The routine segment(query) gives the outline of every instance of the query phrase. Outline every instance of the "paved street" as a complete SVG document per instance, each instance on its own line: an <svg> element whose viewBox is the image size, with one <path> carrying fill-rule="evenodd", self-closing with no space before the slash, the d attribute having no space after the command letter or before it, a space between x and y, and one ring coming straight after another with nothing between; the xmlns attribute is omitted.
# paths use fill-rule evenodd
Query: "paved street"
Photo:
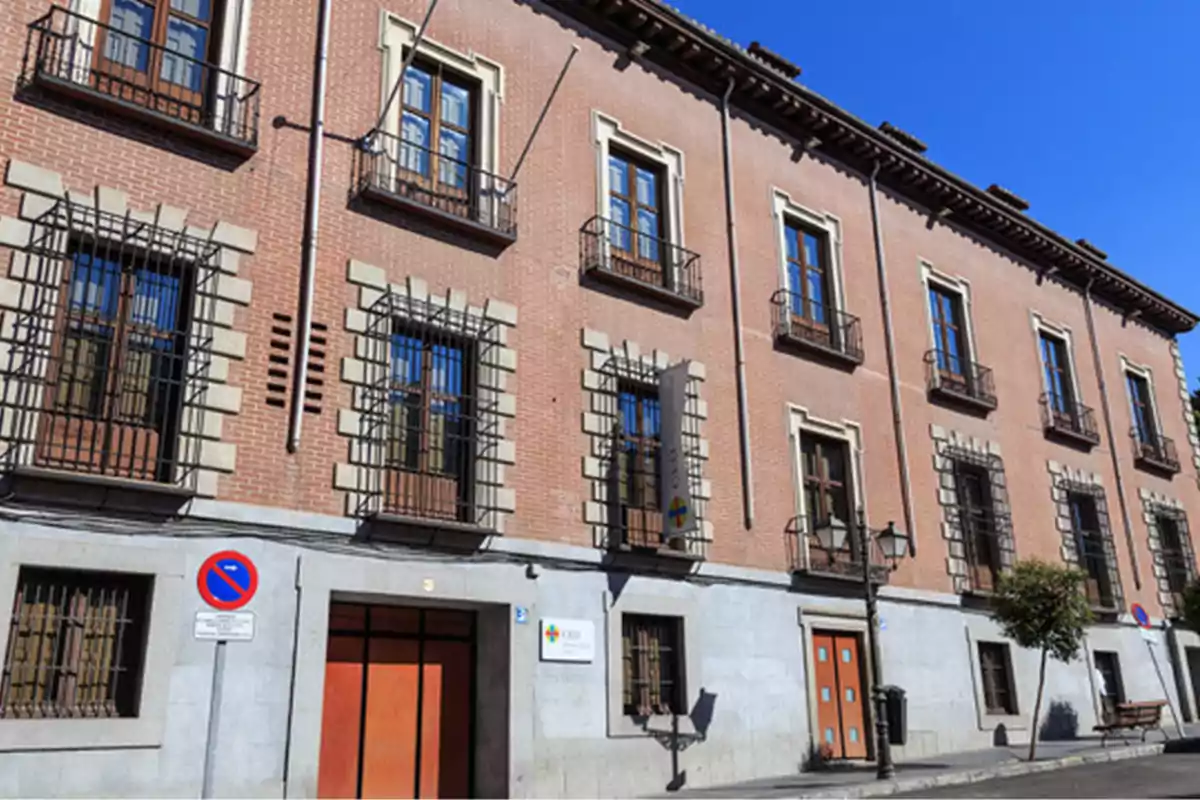
<svg viewBox="0 0 1200 800"><path fill-rule="evenodd" d="M897 797L954 798L1200 798L1200 754L1175 754L1087 765L1043 773L897 795Z"/></svg>

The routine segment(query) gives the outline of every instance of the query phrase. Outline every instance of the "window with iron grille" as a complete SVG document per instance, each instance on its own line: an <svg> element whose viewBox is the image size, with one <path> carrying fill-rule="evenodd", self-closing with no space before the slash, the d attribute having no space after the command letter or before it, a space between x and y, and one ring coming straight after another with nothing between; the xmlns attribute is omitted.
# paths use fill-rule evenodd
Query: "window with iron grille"
<svg viewBox="0 0 1200 800"><path fill-rule="evenodd" d="M623 614L622 619L623 693L625 714L633 716L648 716L660 714L686 714L683 659L683 624L681 618L633 614Z"/></svg>
<svg viewBox="0 0 1200 800"><path fill-rule="evenodd" d="M985 708L987 714L1000 715L1010 715L1018 713L1009 650L1007 644L992 642L978 642L978 651Z"/></svg>
<svg viewBox="0 0 1200 800"><path fill-rule="evenodd" d="M661 408L657 387L622 379L618 383L618 418L619 428L617 445L616 476L626 544L634 546L659 547L662 543L663 519L660 494L661 478Z"/></svg>
<svg viewBox="0 0 1200 800"><path fill-rule="evenodd" d="M35 452L35 464L39 466L150 481L172 482L178 444L177 435L186 375L192 275L188 265L102 239L77 239L73 244L61 286L60 299Z"/></svg>
<svg viewBox="0 0 1200 800"><path fill-rule="evenodd" d="M1172 598L1176 610L1182 609L1182 597L1185 589L1193 577L1194 569L1189 545L1185 543L1185 535L1181 530L1181 517L1175 514L1160 513L1155 515L1155 522L1158 532L1161 555L1167 586Z"/></svg>
<svg viewBox="0 0 1200 800"><path fill-rule="evenodd" d="M1109 609L1115 608L1117 604L1112 573L1115 568L1109 550L1106 533L1102 528L1095 495L1083 492L1069 492L1068 503L1080 566L1085 574L1085 592L1093 607Z"/></svg>
<svg viewBox="0 0 1200 800"><path fill-rule="evenodd" d="M393 320L390 353L389 425L385 461L384 512L406 516L466 522L471 520L475 438L473 344L444 331L400 317Z"/></svg>
<svg viewBox="0 0 1200 800"><path fill-rule="evenodd" d="M964 548L972 589L980 591L991 591L995 588L1001 565L999 549L999 531L993 502L990 471L980 465L963 462L954 462L954 476L958 521L962 532Z"/></svg>
<svg viewBox="0 0 1200 800"><path fill-rule="evenodd" d="M16 719L137 717L152 580L150 576L31 567L21 567L14 601L0 697L0 718Z"/></svg>

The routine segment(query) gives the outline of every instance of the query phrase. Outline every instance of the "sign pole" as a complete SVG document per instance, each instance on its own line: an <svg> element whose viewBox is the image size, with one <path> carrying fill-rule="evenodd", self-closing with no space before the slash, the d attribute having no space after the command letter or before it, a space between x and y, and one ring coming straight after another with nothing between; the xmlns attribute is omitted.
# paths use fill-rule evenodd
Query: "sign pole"
<svg viewBox="0 0 1200 800"><path fill-rule="evenodd" d="M1164 692L1165 697L1174 719L1176 731L1180 739L1185 738L1185 732L1183 728L1180 716L1171 700L1171 696L1154 651L1154 641L1150 636L1146 636L1145 641L1160 684Z"/></svg>
<svg viewBox="0 0 1200 800"><path fill-rule="evenodd" d="M218 639L215 649L213 673L206 740L201 798L212 798L213 774L218 731L226 648L226 642Z"/></svg>

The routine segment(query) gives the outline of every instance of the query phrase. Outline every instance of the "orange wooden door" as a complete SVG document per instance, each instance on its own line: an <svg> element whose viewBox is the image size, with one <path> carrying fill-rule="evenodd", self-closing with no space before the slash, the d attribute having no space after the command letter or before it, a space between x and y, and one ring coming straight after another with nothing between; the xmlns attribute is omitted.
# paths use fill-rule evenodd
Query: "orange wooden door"
<svg viewBox="0 0 1200 800"><path fill-rule="evenodd" d="M420 642L408 639L372 638L370 642L364 722L364 739L362 751L362 779L361 798L414 798L417 753L415 744L419 709L419 658Z"/></svg>
<svg viewBox="0 0 1200 800"><path fill-rule="evenodd" d="M835 644L833 635L822 633L813 633L813 660L816 683L816 694L818 729L816 739L818 747L827 746L832 749L831 757L840 759L844 757L842 742L840 711L838 700L838 686Z"/></svg>
<svg viewBox="0 0 1200 800"><path fill-rule="evenodd" d="M844 758L863 759L867 757L864 707L862 695L862 688L859 640L856 635L838 635L833 638L836 651L838 687L839 691L838 702L842 733Z"/></svg>
<svg viewBox="0 0 1200 800"><path fill-rule="evenodd" d="M318 783L318 796L322 798L358 798L358 776L360 728L362 714L364 659L366 640L360 637L331 635L328 642Z"/></svg>

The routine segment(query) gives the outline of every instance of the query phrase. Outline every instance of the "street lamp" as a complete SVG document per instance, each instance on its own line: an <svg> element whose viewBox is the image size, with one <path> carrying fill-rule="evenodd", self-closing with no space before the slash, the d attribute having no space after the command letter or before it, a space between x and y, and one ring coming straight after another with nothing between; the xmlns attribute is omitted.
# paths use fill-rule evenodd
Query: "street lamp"
<svg viewBox="0 0 1200 800"><path fill-rule="evenodd" d="M899 560L908 554L911 536L896 529L893 521L889 521L887 527L873 534L863 525L858 526L865 532L862 555L864 590L868 623L868 642L871 659L873 691L876 709L875 722L877 741L877 777L881 780L888 780L894 777L895 768L890 749L885 690L882 683L882 670L878 639L878 614L875 588L871 578L870 538L874 538L886 560L890 570L894 570Z"/></svg>

